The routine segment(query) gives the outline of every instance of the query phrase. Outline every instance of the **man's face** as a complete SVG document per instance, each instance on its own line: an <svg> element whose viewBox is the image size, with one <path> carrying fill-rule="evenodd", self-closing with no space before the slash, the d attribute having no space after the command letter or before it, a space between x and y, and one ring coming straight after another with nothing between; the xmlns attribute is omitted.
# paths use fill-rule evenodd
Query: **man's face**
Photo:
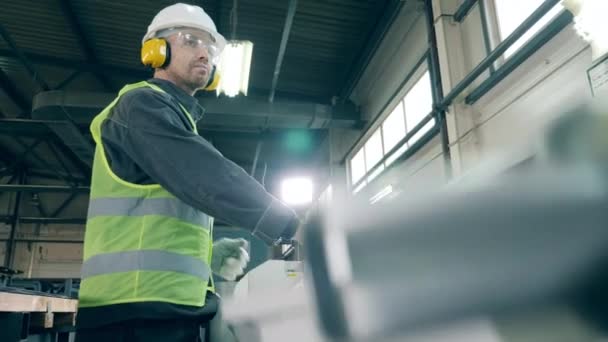
<svg viewBox="0 0 608 342"><path fill-rule="evenodd" d="M180 31L168 37L171 51L171 58L170 63L166 70L180 87L193 92L205 86L209 79L213 64L217 63L217 49L210 35L205 32L193 29L181 29Z"/></svg>

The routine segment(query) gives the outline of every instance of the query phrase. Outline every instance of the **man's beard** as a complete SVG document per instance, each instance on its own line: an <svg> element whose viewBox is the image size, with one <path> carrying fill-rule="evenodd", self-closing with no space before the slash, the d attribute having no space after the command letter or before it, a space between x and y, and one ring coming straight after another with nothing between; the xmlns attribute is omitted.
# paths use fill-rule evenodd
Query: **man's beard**
<svg viewBox="0 0 608 342"><path fill-rule="evenodd" d="M188 85L191 89L198 90L204 88L207 84L209 79L209 75L207 73L205 76L201 77L191 77L193 78L187 80Z"/></svg>

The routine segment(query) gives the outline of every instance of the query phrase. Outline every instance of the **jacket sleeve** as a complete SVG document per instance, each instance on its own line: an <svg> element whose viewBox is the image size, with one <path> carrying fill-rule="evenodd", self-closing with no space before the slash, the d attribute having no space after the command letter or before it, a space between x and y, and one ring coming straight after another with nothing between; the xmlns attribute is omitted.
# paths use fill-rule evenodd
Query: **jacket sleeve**
<svg viewBox="0 0 608 342"><path fill-rule="evenodd" d="M146 91L133 91L133 96L123 96L115 108L116 113L111 120L120 120L125 128L123 148L125 153L152 179L180 199L198 209L233 225L247 229L267 243L272 245L278 238L291 239L299 222L295 212L266 191L260 184L240 167L226 158L205 139L192 131L188 123L183 120L179 108L168 95L146 89Z"/></svg>

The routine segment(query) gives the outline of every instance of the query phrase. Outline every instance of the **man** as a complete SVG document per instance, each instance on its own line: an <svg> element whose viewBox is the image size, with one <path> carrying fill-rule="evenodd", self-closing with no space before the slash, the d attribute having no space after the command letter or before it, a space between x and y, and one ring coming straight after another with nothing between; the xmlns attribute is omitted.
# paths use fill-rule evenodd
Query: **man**
<svg viewBox="0 0 608 342"><path fill-rule="evenodd" d="M291 239L296 232L299 222L294 212L271 195L242 169L222 156L211 144L197 134L196 121L202 117L203 109L193 96L196 91L209 85L214 65L226 42L202 8L179 3L161 10L152 21L143 40L142 61L155 68L153 79L124 87L117 98L92 121L91 131L96 142L89 209L84 247L84 257L77 324L77 341L199 341L199 327L213 318L218 310L218 299L214 292L211 271L231 281L241 274L248 261L245 239L223 239L212 245L212 217L217 217L236 226L245 228L270 245Z"/></svg>

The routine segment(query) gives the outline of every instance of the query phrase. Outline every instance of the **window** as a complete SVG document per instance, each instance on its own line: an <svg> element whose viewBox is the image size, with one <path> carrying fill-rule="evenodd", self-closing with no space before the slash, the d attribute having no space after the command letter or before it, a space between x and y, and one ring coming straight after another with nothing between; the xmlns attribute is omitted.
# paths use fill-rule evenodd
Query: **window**
<svg viewBox="0 0 608 342"><path fill-rule="evenodd" d="M384 152L382 146L382 134L380 129L377 129L375 133L371 136L365 145L366 172L368 172L383 158Z"/></svg>
<svg viewBox="0 0 608 342"><path fill-rule="evenodd" d="M385 153L388 153L406 134L405 122L405 118L403 108L403 102L399 102L399 103L391 113L385 120L382 127L384 146Z"/></svg>
<svg viewBox="0 0 608 342"><path fill-rule="evenodd" d="M406 142L405 144L401 146L398 150L387 158L385 163L387 167L388 166L391 165L393 162L407 150L409 146L409 143Z"/></svg>
<svg viewBox="0 0 608 342"><path fill-rule="evenodd" d="M432 110L432 105L433 103L431 85L429 72L427 71L416 83L407 94L404 99L405 112L408 131L410 130L423 120ZM414 143L433 127L434 123L434 119L430 121L409 140L410 145Z"/></svg>
<svg viewBox="0 0 608 342"><path fill-rule="evenodd" d="M502 41L517 29L523 22L527 18L545 1L543 0L494 0L494 2L500 39ZM521 47L544 26L554 18L563 8L562 4L557 4L541 19L516 42L505 52L504 57L508 58Z"/></svg>
<svg viewBox="0 0 608 342"><path fill-rule="evenodd" d="M366 173L365 164L365 160L364 149L362 148L351 160L350 167L351 165L351 178L352 184L356 184Z"/></svg>
<svg viewBox="0 0 608 342"><path fill-rule="evenodd" d="M431 130L434 124L434 118L393 153L387 157L388 152L396 146L407 134L409 130L421 122L432 110L433 102L430 75L426 70L409 90L403 98L390 113L372 135L368 139L360 150L350 159L351 184L356 186L353 192L358 192L367 184L377 177L415 142ZM379 165L376 169L372 170L385 156L385 162Z"/></svg>
<svg viewBox="0 0 608 342"><path fill-rule="evenodd" d="M368 183L371 182L384 171L385 168L383 163L377 169L370 173L368 177L367 176L367 181Z"/></svg>

